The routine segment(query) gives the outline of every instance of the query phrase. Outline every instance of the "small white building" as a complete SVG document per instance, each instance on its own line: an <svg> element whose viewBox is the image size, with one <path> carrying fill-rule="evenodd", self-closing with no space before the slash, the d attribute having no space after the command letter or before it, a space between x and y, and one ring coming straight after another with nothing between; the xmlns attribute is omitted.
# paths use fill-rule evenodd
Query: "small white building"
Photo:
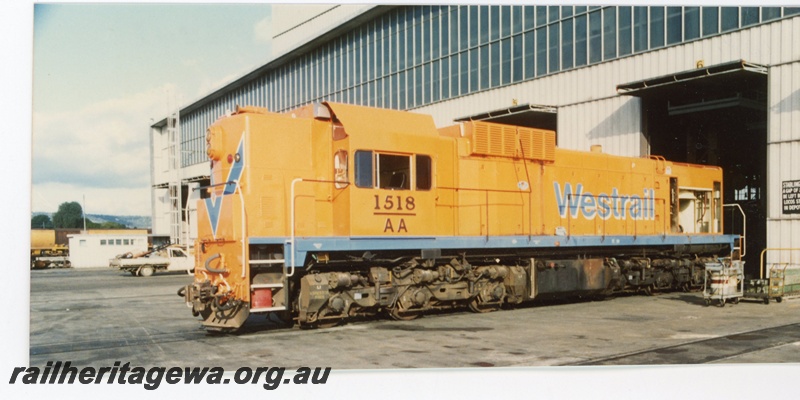
<svg viewBox="0 0 800 400"><path fill-rule="evenodd" d="M108 267L110 259L116 256L127 252L138 253L147 251L148 247L147 234L75 234L68 236L70 254L69 258L73 268Z"/></svg>

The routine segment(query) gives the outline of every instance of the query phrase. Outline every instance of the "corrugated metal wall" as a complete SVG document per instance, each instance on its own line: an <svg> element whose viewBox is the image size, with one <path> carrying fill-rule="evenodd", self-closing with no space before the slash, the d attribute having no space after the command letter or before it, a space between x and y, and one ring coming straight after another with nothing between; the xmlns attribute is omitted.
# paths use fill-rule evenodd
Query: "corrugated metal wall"
<svg viewBox="0 0 800 400"><path fill-rule="evenodd" d="M639 99L616 95L616 85L692 69L700 59L707 66L738 60L743 60L769 66L767 155L768 247L800 247L800 214L782 214L782 181L800 180L800 16L684 44L635 55L510 86L445 101L415 110L419 112L433 114L438 126L450 125L453 119L511 106L514 102L558 106L558 146L564 148L586 150L593 144L602 144L605 152L627 156L648 155L648 150L642 134L640 104ZM776 253L768 258L772 261L790 261L788 252ZM791 262L800 263L800 253L794 251Z"/></svg>
<svg viewBox="0 0 800 400"><path fill-rule="evenodd" d="M782 182L800 180L800 60L769 68L769 86L767 155L768 159L767 172L767 202L767 236L768 248L800 248L800 214L783 214ZM784 261L800 264L800 251L792 252L776 252L768 253L768 261L773 262ZM790 38L783 46L800 44L800 37ZM794 30L795 37L800 30Z"/></svg>
<svg viewBox="0 0 800 400"><path fill-rule="evenodd" d="M560 132L573 132L573 134L561 135L558 141L559 147L588 151L592 145L601 144L604 150L609 149L614 154L637 157L647 155L647 149L642 147L646 142L642 135L640 103L640 99L633 97L615 97L610 99L566 106L558 109L558 128ZM574 134L578 132L583 132L583 134Z"/></svg>

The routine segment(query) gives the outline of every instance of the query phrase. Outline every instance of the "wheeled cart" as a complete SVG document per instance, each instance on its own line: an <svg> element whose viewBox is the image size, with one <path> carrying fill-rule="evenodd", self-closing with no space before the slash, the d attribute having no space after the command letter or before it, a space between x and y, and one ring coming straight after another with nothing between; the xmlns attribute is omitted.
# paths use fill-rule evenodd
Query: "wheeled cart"
<svg viewBox="0 0 800 400"><path fill-rule="evenodd" d="M780 303L784 298L800 296L800 266L783 263L773 265L769 273L769 279L750 279L746 288L745 295L745 299L755 299L763 301L765 304L769 304L772 299Z"/></svg>
<svg viewBox="0 0 800 400"><path fill-rule="evenodd" d="M705 263L705 269L704 292L704 299L707 306L711 304L715 299L720 307L724 306L726 302L737 304L744 294L744 278L743 273L744 261L737 260L733 261L728 259L721 259L714 263Z"/></svg>

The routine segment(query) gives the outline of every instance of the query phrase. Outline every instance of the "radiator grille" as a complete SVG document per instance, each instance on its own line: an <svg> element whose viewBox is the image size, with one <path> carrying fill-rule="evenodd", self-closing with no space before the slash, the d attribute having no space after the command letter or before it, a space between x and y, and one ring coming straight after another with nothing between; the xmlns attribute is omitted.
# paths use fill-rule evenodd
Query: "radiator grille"
<svg viewBox="0 0 800 400"><path fill-rule="evenodd" d="M464 123L466 136L471 136L472 148L470 152L474 155L480 155L527 159L531 160L554 161L555 155L555 132L553 131L478 121Z"/></svg>

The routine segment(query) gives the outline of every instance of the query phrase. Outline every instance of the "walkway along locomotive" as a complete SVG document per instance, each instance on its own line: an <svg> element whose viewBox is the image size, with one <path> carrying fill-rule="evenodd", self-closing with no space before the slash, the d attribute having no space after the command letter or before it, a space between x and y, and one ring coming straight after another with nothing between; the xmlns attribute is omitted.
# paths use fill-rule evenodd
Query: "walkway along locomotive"
<svg viewBox="0 0 800 400"><path fill-rule="evenodd" d="M480 313L540 298L607 294L615 291L681 289L703 286L703 263L730 256L738 236L722 235L722 173L721 168L670 162L660 158L634 158L556 148L554 131L481 122L467 122L437 130L429 115L332 103L316 103L283 115L245 106L213 123L206 138L212 180L199 199L195 281L178 292L209 330L228 331L240 328L250 314L275 314L305 327L327 326L354 316L386 314L397 319L412 319L429 310L464 307Z"/></svg>

